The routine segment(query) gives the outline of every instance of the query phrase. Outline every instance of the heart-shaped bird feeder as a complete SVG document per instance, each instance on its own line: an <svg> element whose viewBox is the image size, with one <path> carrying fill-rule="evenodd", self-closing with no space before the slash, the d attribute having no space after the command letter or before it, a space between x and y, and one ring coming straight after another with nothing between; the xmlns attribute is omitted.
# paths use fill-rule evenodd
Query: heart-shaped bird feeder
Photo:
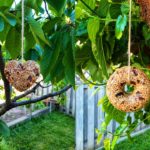
<svg viewBox="0 0 150 150"><path fill-rule="evenodd" d="M4 71L7 79L14 88L21 92L26 90L32 86L36 81L38 78L40 74L40 70L38 64L37 66L36 62L30 60L23 63L19 61L15 60L11 60L13 61L10 61L6 64L5 69Z"/></svg>

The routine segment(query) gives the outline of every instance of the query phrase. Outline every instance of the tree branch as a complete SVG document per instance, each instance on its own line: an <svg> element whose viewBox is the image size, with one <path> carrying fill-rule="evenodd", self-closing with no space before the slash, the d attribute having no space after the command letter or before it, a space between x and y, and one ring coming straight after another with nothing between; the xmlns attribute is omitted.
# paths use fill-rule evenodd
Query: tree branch
<svg viewBox="0 0 150 150"><path fill-rule="evenodd" d="M8 106L11 102L11 94L10 85L8 81L5 76L4 71L5 66L2 54L1 45L0 46L0 70L3 82L4 82L5 96L6 102L6 106Z"/></svg>
<svg viewBox="0 0 150 150"><path fill-rule="evenodd" d="M49 19L51 19L51 17L48 10L47 5L47 4L46 0L42 0L44 1L45 9L45 10L47 14Z"/></svg>
<svg viewBox="0 0 150 150"><path fill-rule="evenodd" d="M20 99L30 94L35 92L35 90L39 87L43 88L47 88L51 86L52 85L45 86L41 85L41 81L39 82L36 83L36 84L32 89L28 90L22 94L15 97L10 101L15 102Z"/></svg>
<svg viewBox="0 0 150 150"><path fill-rule="evenodd" d="M6 104L7 103L5 103L1 105L0 108L0 116L6 113L6 111L7 111L12 108L7 107Z"/></svg>
<svg viewBox="0 0 150 150"><path fill-rule="evenodd" d="M40 97L28 100L26 100L18 102L12 102L12 106L11 107L13 108L19 106L25 105L38 102L48 98L51 97L57 96L60 95L65 92L73 86L70 85L65 87L59 91L52 93L50 93L46 95L44 95Z"/></svg>
<svg viewBox="0 0 150 150"><path fill-rule="evenodd" d="M20 99L30 94L35 92L36 89L40 86L40 82L36 84L32 89L28 90L22 94L17 96L12 99L12 102L15 102Z"/></svg>
<svg viewBox="0 0 150 150"><path fill-rule="evenodd" d="M45 86L44 86L40 84L38 85L42 88L47 88L53 85L50 85L52 84Z"/></svg>
<svg viewBox="0 0 150 150"><path fill-rule="evenodd" d="M101 16L87 4L82 0L80 0L91 12L99 17Z"/></svg>

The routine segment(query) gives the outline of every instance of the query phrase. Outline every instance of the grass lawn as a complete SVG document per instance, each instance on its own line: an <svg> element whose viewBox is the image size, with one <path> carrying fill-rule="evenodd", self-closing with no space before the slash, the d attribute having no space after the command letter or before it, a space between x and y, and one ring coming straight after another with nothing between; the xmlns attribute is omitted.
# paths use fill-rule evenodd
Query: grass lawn
<svg viewBox="0 0 150 150"><path fill-rule="evenodd" d="M75 146L74 143L74 136L75 138L74 132L74 128L75 124L73 118L65 115L58 112L54 112L47 115L38 118L32 119L32 121L27 122L16 127L12 129L11 130L11 137L10 137L6 140L9 144L10 150L73 150Z"/></svg>
<svg viewBox="0 0 150 150"><path fill-rule="evenodd" d="M133 138L133 142L131 142L128 140L126 140L120 143L116 146L115 150L150 150L150 130L146 132Z"/></svg>

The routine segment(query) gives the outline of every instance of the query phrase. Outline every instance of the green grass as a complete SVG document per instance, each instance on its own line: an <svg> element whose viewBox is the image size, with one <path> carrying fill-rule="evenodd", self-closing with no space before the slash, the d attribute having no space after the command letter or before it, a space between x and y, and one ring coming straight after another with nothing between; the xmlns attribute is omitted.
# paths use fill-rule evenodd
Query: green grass
<svg viewBox="0 0 150 150"><path fill-rule="evenodd" d="M8 145L12 148L11 149L19 150L73 150L75 146L74 145L74 136L75 138L74 131L74 119L58 112L54 112L47 115L37 118L31 120L33 121L30 121L18 126L13 129L11 129L11 135L12 136L5 140L10 144Z"/></svg>
<svg viewBox="0 0 150 150"><path fill-rule="evenodd" d="M115 150L150 150L150 130L146 132L133 138L133 142L131 142L128 140L126 140L120 143L116 146Z"/></svg>

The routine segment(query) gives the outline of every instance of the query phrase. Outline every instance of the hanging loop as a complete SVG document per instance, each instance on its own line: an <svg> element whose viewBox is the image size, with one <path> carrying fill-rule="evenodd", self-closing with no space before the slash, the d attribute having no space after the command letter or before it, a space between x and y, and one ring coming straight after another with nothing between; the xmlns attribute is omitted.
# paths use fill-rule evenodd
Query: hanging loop
<svg viewBox="0 0 150 150"><path fill-rule="evenodd" d="M128 33L129 31L128 35L129 33L128 38L128 69L129 67L128 74L128 80L130 84L130 76L131 62L131 57L130 59L131 55L131 42L132 36L131 38L131 33L132 19L132 0L129 0L129 20Z"/></svg>
<svg viewBox="0 0 150 150"><path fill-rule="evenodd" d="M22 14L22 18L21 31L21 60L23 63L24 57L24 0L22 0L22 12L21 10Z"/></svg>

